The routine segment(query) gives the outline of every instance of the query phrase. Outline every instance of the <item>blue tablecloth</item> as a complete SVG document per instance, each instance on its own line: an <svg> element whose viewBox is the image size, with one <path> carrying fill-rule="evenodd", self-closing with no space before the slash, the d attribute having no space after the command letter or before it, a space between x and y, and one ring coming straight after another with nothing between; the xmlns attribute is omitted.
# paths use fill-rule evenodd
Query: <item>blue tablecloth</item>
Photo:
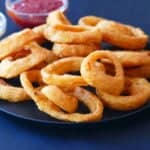
<svg viewBox="0 0 150 150"><path fill-rule="evenodd" d="M58 150L56 149L65 150L69 149L72 150L78 149L85 150L127 150L134 149L139 150L144 149L142 150L150 149L150 109L142 112L138 114L121 120L110 122L89 128L84 127L80 128L71 127L69 128L60 128L52 126L46 126L37 123L33 123L19 119L13 117L0 112L0 150L14 150L18 149L23 150ZM75 23L76 23L79 17L86 15L97 15L120 21L142 27L147 33L150 33L150 1L148 0L109 0L70 0L70 5L68 13L69 18ZM8 29L6 35L10 33L20 29L8 19ZM4 12L5 11L4 4L4 0L0 0L0 10Z"/></svg>

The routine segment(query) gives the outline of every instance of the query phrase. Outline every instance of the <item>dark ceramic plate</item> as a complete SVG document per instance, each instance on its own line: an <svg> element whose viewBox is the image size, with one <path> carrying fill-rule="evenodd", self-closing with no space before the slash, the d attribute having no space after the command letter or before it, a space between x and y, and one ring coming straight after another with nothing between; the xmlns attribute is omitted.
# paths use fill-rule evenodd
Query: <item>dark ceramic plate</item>
<svg viewBox="0 0 150 150"><path fill-rule="evenodd" d="M50 117L44 113L40 112L35 105L34 102L31 101L14 104L4 101L0 101L0 111L2 111L13 116L27 120L41 123L52 124L60 125L62 124L67 125L76 124L70 122L60 121ZM100 122L95 122L98 123L106 122L114 120L119 119L133 115L142 111L150 107L150 103L147 104L141 108L137 110L129 112L125 112L113 111L105 109L104 113L104 117L103 118ZM86 111L85 108L80 107L82 108L79 109Z"/></svg>

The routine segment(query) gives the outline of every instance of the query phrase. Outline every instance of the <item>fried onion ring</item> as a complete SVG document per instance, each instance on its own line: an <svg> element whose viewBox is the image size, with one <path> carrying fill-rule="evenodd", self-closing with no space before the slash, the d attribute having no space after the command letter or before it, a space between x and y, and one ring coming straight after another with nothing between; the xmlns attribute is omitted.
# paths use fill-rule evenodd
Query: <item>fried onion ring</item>
<svg viewBox="0 0 150 150"><path fill-rule="evenodd" d="M116 46L126 49L135 50L139 49L143 49L146 45L148 41L148 37L140 28L136 28L136 27L130 25L126 25L116 22L107 20L103 20L98 23L97 27L100 28L103 34L103 39L104 41Z"/></svg>
<svg viewBox="0 0 150 150"><path fill-rule="evenodd" d="M54 47L52 48L54 53L59 57L65 57L78 56L82 56L80 57L86 56L90 53L95 50L100 49L100 45L98 44L90 43L92 44L62 44L56 43L52 46Z"/></svg>
<svg viewBox="0 0 150 150"><path fill-rule="evenodd" d="M41 90L42 93L55 104L62 109L67 112L72 113L76 111L78 106L78 101L75 97L68 95L66 95L68 94L62 91L64 90L62 90L58 87L54 85L50 85L45 87Z"/></svg>
<svg viewBox="0 0 150 150"><path fill-rule="evenodd" d="M29 44L24 48L25 57L24 58L24 54L20 58L20 55L22 55L22 50L19 54L19 56L15 56L19 53L14 53L16 54L8 57L7 57L1 61L0 66L0 77L6 78L10 78L18 76L18 75L24 71L28 70L28 69L32 68L38 64L45 61L46 58L47 60L50 52L41 47L37 44L34 42ZM28 54L27 56L25 55Z"/></svg>
<svg viewBox="0 0 150 150"><path fill-rule="evenodd" d="M6 100L13 103L18 102L29 100L30 98L24 90L23 88L19 87L15 87L11 85L10 85L6 82L4 80L0 79L0 99L5 100Z"/></svg>
<svg viewBox="0 0 150 150"><path fill-rule="evenodd" d="M149 101L150 93L150 85L147 80L146 80L143 78L127 78L126 81L126 85L124 91L126 96L122 95L118 96L116 96L109 94L108 93L101 90L97 89L97 93L99 96L103 101L106 106L114 110L125 111L133 110L138 108L142 106Z"/></svg>
<svg viewBox="0 0 150 150"><path fill-rule="evenodd" d="M90 27L97 27L102 30L101 31L103 35L103 39L104 41L116 46L126 49L135 50L139 49L143 49L148 41L148 37L141 29L130 25L126 25L121 23L109 20L100 17L92 16L85 16L87 17L80 18L79 23L81 26Z"/></svg>
<svg viewBox="0 0 150 150"><path fill-rule="evenodd" d="M108 51L95 51L88 55L83 61L81 65L81 74L83 78L88 84L101 90L101 89L111 94L118 95L121 93L124 87L124 74L122 66L117 58L112 52ZM101 60L99 59L108 59L112 61L115 67L115 75L113 76L106 74L105 70L97 64L98 64L97 60ZM99 64L103 65L100 63L99 63Z"/></svg>
<svg viewBox="0 0 150 150"><path fill-rule="evenodd" d="M11 54L18 51L22 50L25 45L30 42L39 38L39 36L30 29L25 29L19 32L15 33L14 33L4 39L0 41L0 60L1 60Z"/></svg>
<svg viewBox="0 0 150 150"><path fill-rule="evenodd" d="M40 76L40 72L33 73L33 69L32 71L22 73L20 77L22 85L27 93L29 94L34 101L40 111L44 112L52 117L56 118L60 120L76 122L91 122L101 120L103 113L103 105L99 99L96 96L84 89L79 87L74 88L72 91L72 95L76 97L90 109L90 113L85 114L75 113L71 113L69 114L62 111L50 100L43 94L37 89L34 88L32 84L32 82L39 81L35 79L38 77L36 76Z"/></svg>
<svg viewBox="0 0 150 150"><path fill-rule="evenodd" d="M80 76L76 75L63 74L67 72L72 72L79 71L80 69L81 61L82 63L83 59L82 57L67 57L69 58L65 58L55 61L44 68L41 71L43 79L44 82L48 84L55 85L62 87L70 87L68 88L79 86L83 86L88 84L83 80L84 79Z"/></svg>
<svg viewBox="0 0 150 150"><path fill-rule="evenodd" d="M90 29L85 28L85 27L69 25L58 24L52 27L48 26L44 31L45 38L53 42L60 43L76 44L93 43L100 43L102 39L102 35L100 29L96 28Z"/></svg>

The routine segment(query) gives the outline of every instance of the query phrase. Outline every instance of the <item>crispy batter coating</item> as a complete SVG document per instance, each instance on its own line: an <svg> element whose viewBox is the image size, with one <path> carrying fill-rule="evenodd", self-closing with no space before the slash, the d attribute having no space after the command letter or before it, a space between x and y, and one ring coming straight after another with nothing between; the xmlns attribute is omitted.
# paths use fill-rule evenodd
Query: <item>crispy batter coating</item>
<svg viewBox="0 0 150 150"><path fill-rule="evenodd" d="M91 16L86 16L82 18L80 18L79 23L82 27L83 26L90 28L96 27L100 29L102 29L101 30L103 37L103 41L104 41L111 44L115 46L117 46L124 49L135 50L139 50L144 48L148 41L148 35L144 33L144 32L142 29L129 25L124 24L114 21L106 19L101 17Z"/></svg>
<svg viewBox="0 0 150 150"><path fill-rule="evenodd" d="M39 38L39 36L30 29L25 29L19 32L14 33L0 41L0 60L1 60L6 57L10 55L15 52L20 51L24 48L24 46L30 42L35 40Z"/></svg>
<svg viewBox="0 0 150 150"><path fill-rule="evenodd" d="M54 53L59 57L63 57L79 56L83 57L86 56L92 52L96 50L100 49L100 45L98 44L93 43L87 44L62 44L56 43L52 46L54 47L52 48Z"/></svg>
<svg viewBox="0 0 150 150"><path fill-rule="evenodd" d="M30 98L22 87L16 87L9 84L2 79L0 79L0 98L1 100L5 100L13 103L18 102L27 101L25 100L30 100Z"/></svg>
<svg viewBox="0 0 150 150"><path fill-rule="evenodd" d="M57 25L53 26L55 27L47 26L47 27L44 31L45 38L53 42L60 43L77 44L96 43L100 43L102 39L102 34L100 30L101 29L96 28L90 29L83 27L79 26L67 25L59 24Z"/></svg>
<svg viewBox="0 0 150 150"><path fill-rule="evenodd" d="M52 117L53 117L60 120L76 122L89 122L98 121L102 119L103 111L103 105L99 99L94 95L90 92L82 88L78 87L75 88L70 91L74 97L78 98L81 102L89 108L90 112L90 113L83 114L79 113L69 113L69 114L62 111L49 99L42 93L37 89L34 88L32 84L33 80L38 82L38 79L36 81L37 76L40 78L40 72L33 73L33 71L29 71L31 72L25 72L21 74L21 81L22 85L27 93L29 94L34 101L40 111L44 112ZM35 78L33 76L34 74Z"/></svg>
<svg viewBox="0 0 150 150"><path fill-rule="evenodd" d="M36 43L31 43L24 47L25 56L24 58L24 53L22 57L19 57L15 58L17 53L13 56L14 55L4 58L0 64L0 77L6 78L10 78L18 76L22 72L34 67L35 66L46 60L44 59L53 59L53 55L51 58L47 58L50 56L50 52L46 50L47 49L41 47ZM28 53L27 55L25 54Z"/></svg>
<svg viewBox="0 0 150 150"><path fill-rule="evenodd" d="M70 95L66 92L65 92L60 88L54 85L49 85L45 87L40 91L46 96L46 97L52 101L52 102L63 110L69 113L72 113L76 111L78 106L78 99Z"/></svg>
<svg viewBox="0 0 150 150"><path fill-rule="evenodd" d="M83 80L83 78L81 76L77 75L66 74L67 72L71 72L80 71L80 66L83 60L83 58L81 57L67 57L69 58L65 58L55 61L44 68L41 71L43 79L43 80L46 84L55 85L62 87L69 87L71 88L77 86L84 86L88 84Z"/></svg>
<svg viewBox="0 0 150 150"><path fill-rule="evenodd" d="M122 91L124 87L124 74L123 69L121 64L117 58L112 52L108 51L95 51L88 55L83 61L81 65L81 74L84 80L90 85L99 89L101 89L107 92L115 95L119 95ZM112 62L115 67L115 75L113 76L106 73L105 69L104 69L97 64L102 64L101 62L97 62L97 60L101 60L102 59L108 59Z"/></svg>
<svg viewBox="0 0 150 150"><path fill-rule="evenodd" d="M97 93L102 100L105 105L106 106L114 110L124 111L128 111L136 109L142 106L148 102L150 97L150 85L146 79L142 78L126 78L126 85L124 91L124 93L118 96L113 95L103 91L104 90L101 90L97 89ZM125 96L124 94L125 92Z"/></svg>

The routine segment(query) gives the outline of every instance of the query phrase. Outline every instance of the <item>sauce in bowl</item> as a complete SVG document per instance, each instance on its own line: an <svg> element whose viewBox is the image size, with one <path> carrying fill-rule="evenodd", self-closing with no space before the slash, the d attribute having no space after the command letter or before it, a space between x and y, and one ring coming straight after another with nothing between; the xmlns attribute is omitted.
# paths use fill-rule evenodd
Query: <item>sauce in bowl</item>
<svg viewBox="0 0 150 150"><path fill-rule="evenodd" d="M15 22L23 27L32 27L45 23L46 17L47 17L49 12L56 10L60 10L60 11L64 12L67 10L68 6L68 0L15 0L17 1L11 0L6 0L6 7L8 14Z"/></svg>

